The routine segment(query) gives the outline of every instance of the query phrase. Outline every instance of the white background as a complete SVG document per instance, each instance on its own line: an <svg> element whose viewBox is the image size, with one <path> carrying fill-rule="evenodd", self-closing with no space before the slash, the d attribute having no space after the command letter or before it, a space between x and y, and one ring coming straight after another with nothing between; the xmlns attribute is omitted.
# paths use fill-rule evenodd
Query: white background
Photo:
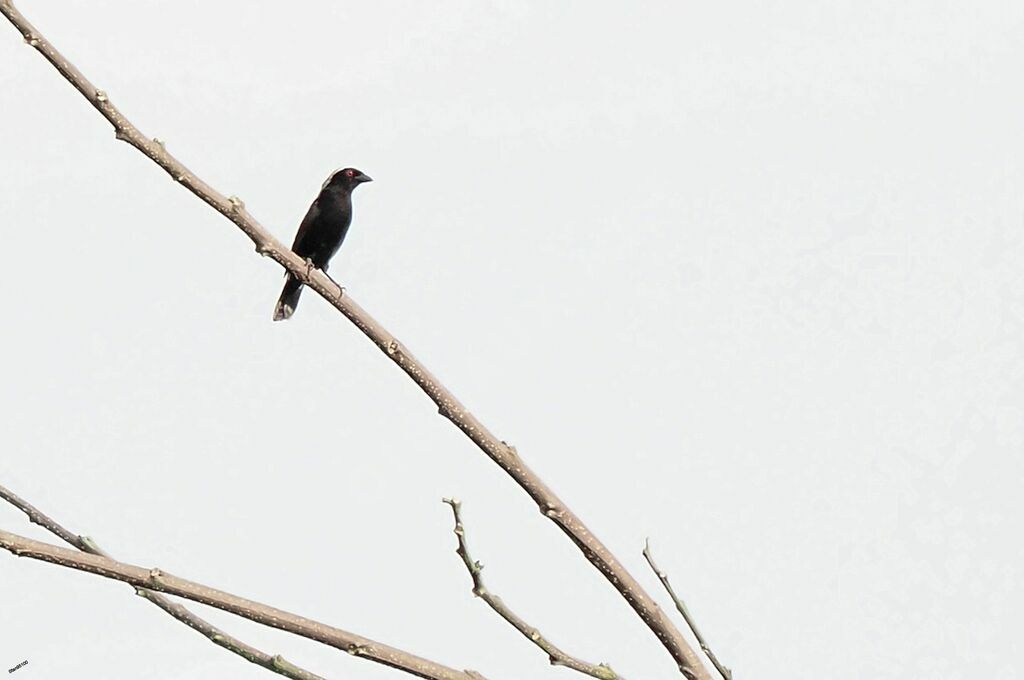
<svg viewBox="0 0 1024 680"><path fill-rule="evenodd" d="M1017 2L452 2L20 1L18 7L136 123L224 193L240 195L255 216L287 242L324 178L337 167L354 164L377 180L357 191L353 229L331 272L549 482L667 607L639 552L646 535L722 658L743 678L1019 678L1021 455L1024 444L1024 87L1024 6ZM323 301L307 293L293 321L270 323L282 273L235 229L126 144L9 25L0 26L0 227L3 239L0 482L117 555L313 617L492 678L569 678L471 595L441 496L462 497L470 544L492 589L565 649L636 679L676 678L670 658L618 596L516 486L443 419L407 378ZM0 671L28 660L15 679L269 678L162 614L118 583L4 555L0 557ZM209 617L245 638L330 678L397 678L397 672L215 612ZM52 541L11 508L0 507L1 527Z"/></svg>

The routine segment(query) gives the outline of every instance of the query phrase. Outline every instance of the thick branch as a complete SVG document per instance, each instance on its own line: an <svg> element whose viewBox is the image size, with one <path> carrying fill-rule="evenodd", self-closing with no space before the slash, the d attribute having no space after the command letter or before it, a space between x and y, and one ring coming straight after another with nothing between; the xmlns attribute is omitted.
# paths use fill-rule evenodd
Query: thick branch
<svg viewBox="0 0 1024 680"><path fill-rule="evenodd" d="M0 546L15 555L44 561L125 582L139 588L181 597L220 609L264 625L282 630L320 642L359 657L401 670L416 676L433 680L481 680L480 674L454 669L386 645L322 623L266 605L167 574L156 568L149 569L118 562L109 558L62 548L16 535L0 530Z"/></svg>
<svg viewBox="0 0 1024 680"><path fill-rule="evenodd" d="M345 293L342 288L321 271L309 268L306 262L273 236L247 212L240 199L225 197L195 175L167 151L163 143L144 136L111 102L107 94L95 86L45 39L13 6L10 0L0 0L0 10L25 37L26 42L40 52L114 127L116 137L132 145L160 166L176 181L237 225L255 244L257 252L273 259L335 307L402 369L437 406L441 415L448 419L509 475L537 504L541 512L559 527L578 547L584 555L616 589L667 649L684 675L695 680L709 680L710 675L682 634L631 574L589 529L521 459L514 448L498 438L468 411L444 385L393 336Z"/></svg>
<svg viewBox="0 0 1024 680"><path fill-rule="evenodd" d="M498 614L529 640L546 653L552 665L563 666L601 680L625 680L622 676L616 673L606 664L592 664L569 655L544 637L540 632L511 610L500 597L494 594L486 588L481 575L483 565L470 557L461 516L461 502L454 499L446 498L442 500L452 508L455 524L454 530L458 543L457 552L470 574L473 584L472 594L480 598Z"/></svg>
<svg viewBox="0 0 1024 680"><path fill-rule="evenodd" d="M144 588L137 588L135 592L181 622L205 636L213 642L257 665L295 680L325 680L319 676L292 664L279 655L270 655L243 642L212 625L186 608L155 592ZM91 538L74 534L23 499L0 484L0 497L27 515L30 520L81 551L110 558Z"/></svg>
<svg viewBox="0 0 1024 680"><path fill-rule="evenodd" d="M652 556L648 539L645 543L643 555L654 572L670 596L679 612L682 616L698 642L702 650L717 670L725 680L732 680L732 671L721 664L700 632L684 601L678 597L671 585L667 574L658 568Z"/></svg>

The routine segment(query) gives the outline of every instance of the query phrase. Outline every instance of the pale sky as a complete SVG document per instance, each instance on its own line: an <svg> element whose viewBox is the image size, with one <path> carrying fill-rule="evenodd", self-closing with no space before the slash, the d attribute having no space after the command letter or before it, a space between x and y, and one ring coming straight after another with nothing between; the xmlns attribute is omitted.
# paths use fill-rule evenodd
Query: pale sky
<svg viewBox="0 0 1024 680"><path fill-rule="evenodd" d="M736 678L1016 678L1022 571L1024 408L1024 5L1018 2L468 2L18 1L18 8L137 124L223 193L240 195L256 218L287 242L327 174L354 165L376 179L356 193L353 226L331 273L545 479L667 608L671 606L640 556L645 536ZM462 498L470 546L492 590L564 649L636 680L679 678L669 657L613 589L510 480L453 427L393 364L327 304L308 292L292 321L270 322L282 275L242 234L127 145L5 21L0 23L0 216L4 245L0 482L123 560L220 587L496 679L570 678L472 595L442 496ZM0 671L28 660L14 680L270 678L135 597L125 584L0 554ZM225 629L328 678L403 678L398 672L198 606ZM56 543L12 508L0 505L0 528Z"/></svg>

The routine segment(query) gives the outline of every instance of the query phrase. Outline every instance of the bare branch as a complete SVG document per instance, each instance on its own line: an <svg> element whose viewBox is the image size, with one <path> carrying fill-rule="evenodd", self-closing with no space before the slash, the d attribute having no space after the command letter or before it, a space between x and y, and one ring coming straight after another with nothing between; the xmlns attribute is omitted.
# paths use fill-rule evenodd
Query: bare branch
<svg viewBox="0 0 1024 680"><path fill-rule="evenodd" d="M324 680L322 677L292 664L279 655L270 655L243 642L219 629L181 605L153 591L137 587L136 593L166 612L174 618L200 633L218 645L257 665L295 680ZM4 486L0 485L0 497L27 515L30 520L81 551L110 558L91 538L74 534Z"/></svg>
<svg viewBox="0 0 1024 680"><path fill-rule="evenodd" d="M677 596L669 582L668 575L657 567L651 553L649 539L646 539L643 555L654 572L661 582L673 601L677 609L682 616L693 633L701 648L718 672L723 676L724 680L732 680L732 671L720 663L706 642L696 625L684 601Z"/></svg>
<svg viewBox="0 0 1024 680"><path fill-rule="evenodd" d="M480 674L464 671L460 671L352 633L254 601L246 599L168 574L157 568L148 569L119 562L109 558L50 545L0 530L0 546L15 555L39 560L125 582L139 588L181 597L226 611L258 623L314 640L356 656L431 680L480 680Z"/></svg>
<svg viewBox="0 0 1024 680"><path fill-rule="evenodd" d="M455 523L454 532L458 541L456 553L460 556L470 575L473 583L472 594L483 599L488 606L548 655L551 665L562 666L602 680L626 680L606 664L592 664L569 655L547 639L536 629L512 611L501 598L488 590L484 584L481 574L484 565L470 558L461 516L461 502L452 498L446 498L442 500L452 508Z"/></svg>
<svg viewBox="0 0 1024 680"><path fill-rule="evenodd" d="M675 660L681 673L692 680L709 680L710 674L680 631L632 575L589 529L517 454L514 448L498 438L461 404L449 390L389 332L347 295L343 289L322 271L308 268L303 260L275 238L247 212L241 199L225 197L199 178L168 152L164 144L145 136L112 104L108 95L94 85L29 23L14 7L10 0L0 0L0 10L21 33L28 44L38 51L114 126L116 138L132 145L166 171L173 179L237 225L253 242L259 254L270 257L336 308L408 375L437 406L440 414L449 420L498 465L536 502L541 512L563 531L636 612Z"/></svg>

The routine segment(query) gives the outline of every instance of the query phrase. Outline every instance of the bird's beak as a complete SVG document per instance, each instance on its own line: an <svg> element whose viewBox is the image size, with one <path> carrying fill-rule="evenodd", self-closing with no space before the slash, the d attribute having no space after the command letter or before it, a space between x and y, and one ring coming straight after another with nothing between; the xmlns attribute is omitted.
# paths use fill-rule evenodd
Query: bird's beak
<svg viewBox="0 0 1024 680"><path fill-rule="evenodd" d="M360 179L360 183L371 182L373 181L372 178L364 174L358 179Z"/></svg>

